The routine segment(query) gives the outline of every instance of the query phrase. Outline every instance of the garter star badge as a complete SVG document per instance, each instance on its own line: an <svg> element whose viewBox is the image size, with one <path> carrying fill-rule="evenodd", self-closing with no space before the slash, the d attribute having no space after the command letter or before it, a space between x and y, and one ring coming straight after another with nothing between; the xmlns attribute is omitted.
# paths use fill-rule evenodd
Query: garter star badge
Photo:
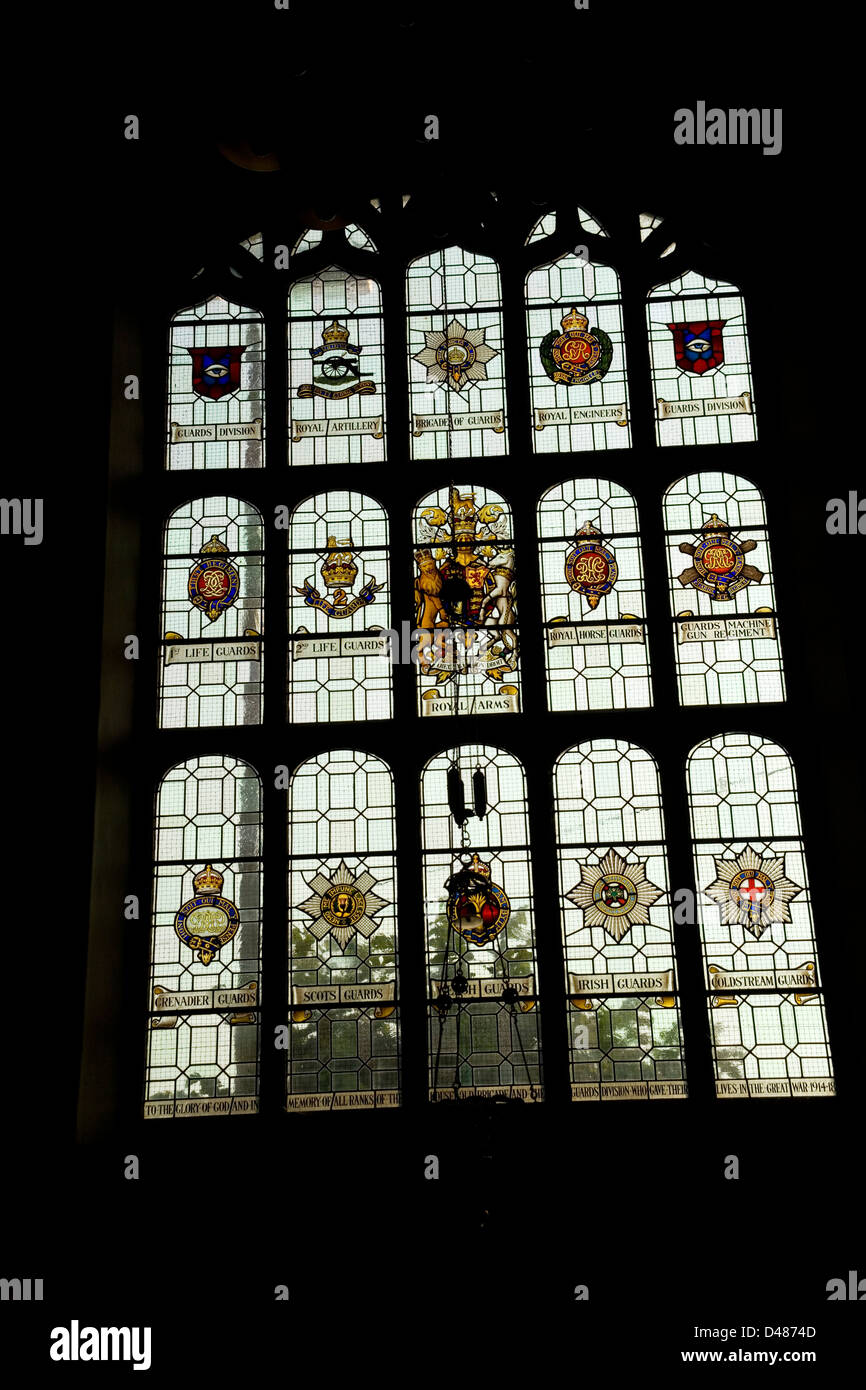
<svg viewBox="0 0 866 1390"><path fill-rule="evenodd" d="M474 853L470 869L470 876L485 881L483 889L480 883L449 895L446 910L449 923L454 931L474 945L484 945L492 943L505 927L511 914L510 903L503 889L490 879L490 867Z"/></svg>
<svg viewBox="0 0 866 1390"><path fill-rule="evenodd" d="M722 921L729 924L740 923L758 939L766 927L774 923L791 923L791 917L788 902L804 890L784 875L784 857L763 856L749 845L732 860L714 856L717 878L702 891L722 906Z"/></svg>
<svg viewBox="0 0 866 1390"><path fill-rule="evenodd" d="M555 382L566 386L583 385L603 378L609 369L614 354L610 337L599 328L588 329L588 319L573 307L561 320L561 332L552 331L544 337L539 347L541 362L548 377Z"/></svg>
<svg viewBox="0 0 866 1390"><path fill-rule="evenodd" d="M701 529L701 539L697 546L684 542L679 544L679 550L693 558L694 563L677 577L682 586L691 586L718 601L728 600L738 591L752 582L760 582L765 574L754 566L745 563L743 556L757 547L757 541L749 539L739 542L734 540L726 523L713 514Z"/></svg>
<svg viewBox="0 0 866 1390"><path fill-rule="evenodd" d="M181 941L197 954L200 961L207 966L219 953L220 949L234 937L240 924L239 911L232 902L221 895L224 877L208 864L194 879L195 896L182 905L175 917L175 931Z"/></svg>
<svg viewBox="0 0 866 1390"><path fill-rule="evenodd" d="M365 868L356 875L342 860L329 877L318 871L306 886L313 890L312 896L297 906L314 920L307 927L319 941L330 932L343 951L356 931L368 939L376 929L377 924L371 919L389 902L372 891L377 881Z"/></svg>
<svg viewBox="0 0 866 1390"><path fill-rule="evenodd" d="M581 864L581 881L564 895L583 911L585 926L601 926L616 942L620 942L634 924L647 924L650 920L648 909L662 896L663 890L646 878L644 861L627 862L612 848L597 865Z"/></svg>
<svg viewBox="0 0 866 1390"><path fill-rule="evenodd" d="M485 328L468 329L454 318L444 330L425 331L425 346L412 359L427 367L427 382L459 391L481 380L487 380L486 363L499 354L499 350L485 344Z"/></svg>
<svg viewBox="0 0 866 1390"><path fill-rule="evenodd" d="M212 535L210 541L203 545L199 553L201 558L190 572L188 583L188 593L191 604L202 612L211 623L219 618L225 610L233 605L238 596L240 587L240 574L229 557L228 547L221 542L216 535Z"/></svg>
<svg viewBox="0 0 866 1390"><path fill-rule="evenodd" d="M193 360L192 375L192 389L198 394L215 402L239 389L241 360L247 345L201 348L186 348Z"/></svg>
<svg viewBox="0 0 866 1390"><path fill-rule="evenodd" d="M601 533L588 521L575 535L576 546L567 556L565 562L565 577L571 589L585 597L591 609L595 609L602 598L614 588L618 575L618 567L613 552L601 545Z"/></svg>

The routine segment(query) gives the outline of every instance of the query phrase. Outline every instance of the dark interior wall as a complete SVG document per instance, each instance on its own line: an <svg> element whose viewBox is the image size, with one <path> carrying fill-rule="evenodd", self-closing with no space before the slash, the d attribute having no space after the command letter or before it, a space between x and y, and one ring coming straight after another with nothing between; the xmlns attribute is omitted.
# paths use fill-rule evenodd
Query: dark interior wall
<svg viewBox="0 0 866 1390"><path fill-rule="evenodd" d="M501 735L525 764L550 765L556 752L585 735L631 736L659 755L669 822L675 820L683 755L699 737L748 723L778 738L795 757L808 857L815 886L863 846L863 781L858 765L858 643L851 600L860 587L862 537L829 535L824 525L829 497L846 496L859 482L844 419L827 404L838 388L806 364L828 314L818 296L822 266L842 252L815 230L827 171L820 168L803 105L768 91L745 64L726 72L709 59L703 84L664 62L664 26L658 13L594 5L588 14L561 7L544 25L514 15L462 14L460 62L436 12L406 25L347 9L297 8L290 43L277 28L290 18L251 10L218 79L175 57L170 43L152 69L135 62L106 78L106 99L88 121L92 154L71 171L63 214L54 200L42 225L50 242L59 223L76 222L73 280L89 292L73 344L87 343L87 398L73 440L65 432L36 468L22 470L19 495L46 495L46 545L21 554L33 610L56 614L51 650L35 654L39 700L13 694L14 728L38 728L15 749L11 775L39 835L23 835L14 910L30 920L47 862L65 885L75 925L59 948L61 1036L49 1025L33 1160L9 1154L24 1212L56 1185L56 1164L67 1196L48 1221L41 1209L37 1246L63 1293L55 1321L76 1315L76 1254L99 1226L99 1257L88 1265L92 1320L150 1321L181 1337L165 1309L163 1233L189 1247L192 1269L208 1269L196 1232L242 1232L220 1248L244 1268L232 1297L252 1314L286 1281L297 1309L309 1317L319 1306L316 1290L344 1276L347 1247L362 1251L377 1291L370 1314L386 1320L397 1306L446 1322L476 1265L508 1289L506 1329L523 1307L565 1326L575 1313L573 1286L590 1283L594 1320L627 1328L660 1319L689 1330L690 1314L702 1322L815 1323L826 1314L824 1283L857 1264L852 1240L857 1109L856 892L817 894L816 926L840 1094L832 1101L715 1103L707 1085L706 1024L695 1014L687 1056L696 1094L675 1106L554 1104L492 1113L431 1110L417 1091L396 1115L259 1116L254 1133L212 1121L142 1126L137 1120L141 1023L112 982L130 978L141 952L123 936L117 904L150 852L142 783L186 754L181 735L165 754L145 728L147 672L136 673L121 658L117 638L146 627L156 556L141 545L148 534L146 479L155 462L143 447L156 391L145 364L154 361L164 322L153 318L188 300L189 277L208 256L260 228L298 230L328 212L363 221L368 198L413 195L414 236L428 225L435 246L532 222L534 202L581 203L607 224L663 214L703 260L698 268L718 270L746 295L757 399L759 443L744 449L657 452L648 441L610 473L637 494L644 522L658 520L657 498L678 471L721 466L722 455L764 489L768 504L790 700L784 710L682 712L675 706L667 634L655 639L654 674L667 690L653 712L606 717L559 734L514 726ZM785 106L785 143L779 158L753 149L683 149L672 142L673 111L698 99L723 106ZM60 618L47 550L75 560L75 618ZM506 465L472 470L506 492L525 470L518 429ZM219 151L276 151L277 173L239 167ZM396 509L416 499L412 475L396 468L388 499ZM75 1119L83 1041L88 1143L75 1140ZM588 462L545 459L537 491ZM143 372L142 411L122 401L122 376ZM501 228L478 230L491 189L504 207ZM275 500L295 501L309 484L270 478ZM143 1164L139 1182L123 1181L123 1156L136 1153ZM503 237L503 276L516 278L519 257ZM440 1156L442 1179L422 1179L425 1154ZM141 140L123 141L123 116L140 117ZM27 1253L34 1226L15 1228L11 1248ZM696 968L697 941L678 940L678 958ZM425 115L440 114L440 140L422 138ZM737 1153L742 1177L723 1181L724 1156ZM610 57L628 34L629 61L617 70ZM86 896L93 862L89 977ZM537 839L545 785L535 783ZM328 740L285 755L291 765ZM45 787L60 788L46 819Z"/></svg>

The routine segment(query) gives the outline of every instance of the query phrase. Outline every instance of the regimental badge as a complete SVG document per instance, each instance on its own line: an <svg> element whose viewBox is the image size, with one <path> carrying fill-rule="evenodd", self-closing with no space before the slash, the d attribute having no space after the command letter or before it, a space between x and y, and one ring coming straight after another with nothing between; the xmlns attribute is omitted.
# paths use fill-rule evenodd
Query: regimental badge
<svg viewBox="0 0 866 1390"><path fill-rule="evenodd" d="M389 902L372 891L377 881L365 868L356 875L342 860L329 877L318 871L306 885L314 891L305 902L298 905L299 909L313 918L308 928L319 941L330 932L343 951L356 932L368 939L378 926L372 919Z"/></svg>
<svg viewBox="0 0 866 1390"><path fill-rule="evenodd" d="M335 537L327 537L328 552L322 564L320 572L328 590L333 591L333 599L324 598L308 579L301 588L295 586L295 592L301 595L307 604L325 613L328 617L342 620L352 615L359 609L375 601L376 594L384 587L383 583L377 583L374 576L369 576L359 594L350 599L349 592L357 579L358 568L354 561L353 542L350 538L338 542Z"/></svg>
<svg viewBox="0 0 866 1390"><path fill-rule="evenodd" d="M332 400L345 399L357 394L374 394L377 389L373 380L362 380L359 359L362 347L351 343L348 329L335 320L322 331L323 344L309 350L313 366L313 384L305 383L298 387L296 395L300 398L309 398L317 396Z"/></svg>
<svg viewBox="0 0 866 1390"><path fill-rule="evenodd" d="M510 903L503 889L490 879L491 867L474 854L467 872L482 879L486 882L450 893L446 907L447 919L453 930L474 945L487 945L494 941L506 925L511 914Z"/></svg>
<svg viewBox="0 0 866 1390"><path fill-rule="evenodd" d="M717 878L702 891L722 906L722 921L729 924L739 923L759 939L766 927L774 923L790 923L791 917L788 902L804 890L784 876L784 854L779 858L763 856L749 845L731 860L714 856Z"/></svg>
<svg viewBox="0 0 866 1390"><path fill-rule="evenodd" d="M217 401L239 389L241 358L248 345L204 348L186 348L193 360L192 385L194 391L205 398Z"/></svg>
<svg viewBox="0 0 866 1390"><path fill-rule="evenodd" d="M554 330L545 336L539 347L540 358L546 374L555 382L566 386L583 385L603 378L609 369L614 354L610 337L599 328L588 329L588 320L573 307L561 320L561 334Z"/></svg>
<svg viewBox="0 0 866 1390"><path fill-rule="evenodd" d="M601 926L618 944L634 924L646 924L650 920L648 910L664 892L645 877L645 861L626 862L616 851L610 849L598 865L581 864L581 881L564 895L583 911L585 926Z"/></svg>
<svg viewBox="0 0 866 1390"><path fill-rule="evenodd" d="M225 878L208 864L194 879L195 896L182 905L175 917L175 930L181 941L197 954L200 961L206 966L219 954L220 949L234 938L240 924L239 911L232 902L220 895Z"/></svg>
<svg viewBox="0 0 866 1390"><path fill-rule="evenodd" d="M212 535L210 541L203 545L199 553L201 558L189 573L188 591L190 602L204 614L211 623L236 602L240 589L240 574L229 557L228 547L221 542L216 535Z"/></svg>
<svg viewBox="0 0 866 1390"><path fill-rule="evenodd" d="M570 587L586 599L591 609L595 609L603 597L613 590L618 576L618 566L613 552L601 545L601 533L588 521L575 535L576 546L567 556L565 562L565 577Z"/></svg>
<svg viewBox="0 0 866 1390"><path fill-rule="evenodd" d="M733 539L726 523L713 514L701 529L701 539L697 546L687 542L680 543L679 551L693 557L694 563L677 577L683 586L691 586L717 600L723 601L731 599L732 595L752 582L760 582L765 574L755 567L744 562L743 556L757 547L757 541L749 539L739 542Z"/></svg>
<svg viewBox="0 0 866 1390"><path fill-rule="evenodd" d="M486 344L484 328L468 329L454 318L444 330L425 331L425 347L412 357L427 368L427 381L446 388L460 391L478 381L487 379L486 363L500 353Z"/></svg>
<svg viewBox="0 0 866 1390"><path fill-rule="evenodd" d="M666 326L673 332L676 364L680 370L701 375L722 365L724 361L724 350L722 332L727 320L717 320L691 323L670 323Z"/></svg>

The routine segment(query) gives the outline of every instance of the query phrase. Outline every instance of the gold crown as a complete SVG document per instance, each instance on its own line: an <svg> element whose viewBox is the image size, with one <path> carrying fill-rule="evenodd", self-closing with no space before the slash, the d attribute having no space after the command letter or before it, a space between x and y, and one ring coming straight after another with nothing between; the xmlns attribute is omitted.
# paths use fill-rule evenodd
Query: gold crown
<svg viewBox="0 0 866 1390"><path fill-rule="evenodd" d="M477 853L474 853L471 867L473 872L486 878L490 878L490 866L481 861Z"/></svg>
<svg viewBox="0 0 866 1390"><path fill-rule="evenodd" d="M202 546L200 552L201 554L214 553L228 553L228 547L221 542L214 533L209 541Z"/></svg>
<svg viewBox="0 0 866 1390"><path fill-rule="evenodd" d="M588 319L579 313L576 307L572 307L569 313L564 316L561 321L561 326L564 332L581 331L585 331L588 324Z"/></svg>
<svg viewBox="0 0 866 1390"><path fill-rule="evenodd" d="M709 520L704 523L701 529L709 535L719 534L720 535L728 533L730 529L726 522L721 520L714 512Z"/></svg>
<svg viewBox="0 0 866 1390"><path fill-rule="evenodd" d="M420 549L414 552L414 558L419 564L425 560L433 560L432 550L428 548L426 549Z"/></svg>
<svg viewBox="0 0 866 1390"><path fill-rule="evenodd" d="M223 876L208 863L203 871L196 875L193 881L196 892L203 894L220 894L224 880Z"/></svg>
<svg viewBox="0 0 866 1390"><path fill-rule="evenodd" d="M588 521L575 533L579 536L600 536L601 532L594 526L592 522Z"/></svg>
<svg viewBox="0 0 866 1390"><path fill-rule="evenodd" d="M331 325L323 330L322 335L324 343L346 343L349 339L349 331L345 328L337 321L332 321Z"/></svg>
<svg viewBox="0 0 866 1390"><path fill-rule="evenodd" d="M358 569L352 558L352 542L351 538L338 542L330 535L327 542L329 553L322 564L321 573L327 587L332 588L352 587L357 576Z"/></svg>

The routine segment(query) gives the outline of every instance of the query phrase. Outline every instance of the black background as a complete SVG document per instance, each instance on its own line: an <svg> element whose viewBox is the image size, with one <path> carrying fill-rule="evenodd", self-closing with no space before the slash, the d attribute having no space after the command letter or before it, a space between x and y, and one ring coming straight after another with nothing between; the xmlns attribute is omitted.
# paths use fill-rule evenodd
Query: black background
<svg viewBox="0 0 866 1390"><path fill-rule="evenodd" d="M820 37L799 35L797 10L762 16L730 5L699 22L680 6L607 5L380 11L294 3L286 15L266 5L156 10L106 26L104 57L42 75L43 105L13 125L12 158L20 180L6 261L6 293L21 301L9 332L8 414L19 412L18 371L32 390L25 428L10 430L2 494L45 497L45 543L2 537L7 939L27 946L7 953L5 974L4 1189L7 1205L1 1275L45 1278L45 1304L2 1306L4 1344L57 1376L73 1370L47 1361L48 1330L70 1321L153 1326L155 1370L262 1367L271 1340L291 1367L313 1354L325 1370L353 1348L362 1363L413 1376L428 1361L445 1376L473 1344L502 1375L521 1345L545 1359L565 1346L574 1369L665 1370L693 1345L692 1326L816 1325L812 1343L754 1342L762 1348L817 1347L820 1369L845 1353L859 1306L826 1302L826 1280L866 1266L858 1233L862 1035L854 962L862 925L862 780L859 667L862 642L863 537L826 534L826 502L859 487L859 380L835 373L853 347L846 318L860 252L847 236L837 147L844 123L814 119L829 108ZM276 148L312 210L406 190L440 217L443 233L471 223L479 192L495 188L511 199L577 201L601 218L646 209L677 222L746 295L762 434L746 468L767 494L780 610L787 615L788 708L765 716L797 763L839 1095L833 1100L588 1106L466 1116L409 1106L403 1114L328 1116L320 1131L262 1123L256 1143L215 1133L209 1123L122 1129L97 1144L75 1142L95 778L103 595L112 312L117 289L135 282L144 295L193 270L207 210L214 238L253 232L269 174L231 173L238 201L207 205L208 179L227 184L218 142L247 140L256 149ZM688 149L673 144L673 111L702 99L712 106L784 107L784 152L772 158L753 148ZM645 488L672 477L682 461L646 459ZM675 707L664 717L671 744L687 737ZM123 117L140 115L142 140L123 141ZM440 1155L441 1181L423 1181L424 1155ZM123 1156L141 1156L141 1180L123 1181ZM740 1182L723 1181L724 1155L740 1155ZM422 139L426 113L440 114L440 141ZM273 1303L276 1283L289 1284L290 1303ZM573 1302L575 1284L590 1284L590 1302ZM799 74L809 56L809 101Z"/></svg>

